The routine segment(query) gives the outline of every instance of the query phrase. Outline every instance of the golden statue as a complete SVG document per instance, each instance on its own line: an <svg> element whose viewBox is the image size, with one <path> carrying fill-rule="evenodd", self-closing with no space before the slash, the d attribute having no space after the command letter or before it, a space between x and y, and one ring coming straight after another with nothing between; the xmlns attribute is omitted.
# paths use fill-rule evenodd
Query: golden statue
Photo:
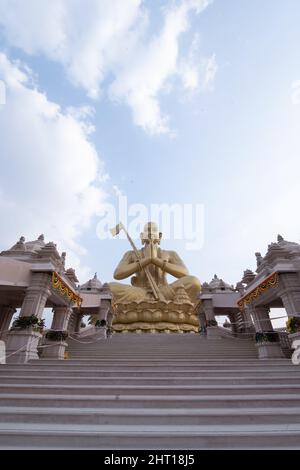
<svg viewBox="0 0 300 470"><path fill-rule="evenodd" d="M142 249L138 250L122 224L112 230L112 234L118 234L120 230L124 230L132 246L133 250L126 252L116 269L114 273L114 279L121 280L132 276L130 285L122 284L118 282L109 282L117 312L114 327L118 324L118 330L149 330L157 329L162 330L164 325L166 330L196 331L198 326L198 320L193 310L201 288L199 280L195 276L190 276L186 267L176 252L160 249L162 234L155 223L149 221L141 234ZM168 273L178 279L174 283L168 284L166 277ZM129 329L127 324L131 324ZM186 326L190 324L191 328Z"/></svg>

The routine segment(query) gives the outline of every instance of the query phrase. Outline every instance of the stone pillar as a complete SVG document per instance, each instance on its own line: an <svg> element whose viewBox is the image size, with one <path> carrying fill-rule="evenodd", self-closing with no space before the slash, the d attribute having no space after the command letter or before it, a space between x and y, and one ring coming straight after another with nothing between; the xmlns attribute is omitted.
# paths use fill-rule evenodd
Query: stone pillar
<svg viewBox="0 0 300 470"><path fill-rule="evenodd" d="M199 323L201 330L201 334L205 334L206 332L206 319L205 315L203 311L200 311L198 315L199 319Z"/></svg>
<svg viewBox="0 0 300 470"><path fill-rule="evenodd" d="M66 331L68 326L69 320L71 316L72 312L72 307L68 306L58 306L54 308L53 309L53 318L51 326L51 330L55 330Z"/></svg>
<svg viewBox="0 0 300 470"><path fill-rule="evenodd" d="M213 304L211 299L206 299L202 300L202 311L204 312L207 326L207 339L219 339L221 338L220 331L218 327L219 326L209 326L209 322L214 322L216 321L215 316Z"/></svg>
<svg viewBox="0 0 300 470"><path fill-rule="evenodd" d="M282 300L283 304L288 316L291 317L296 316L300 316L300 279L298 273L280 273L280 288L279 295Z"/></svg>
<svg viewBox="0 0 300 470"><path fill-rule="evenodd" d="M32 278L31 285L27 289L20 313L20 317L25 316L29 316L34 315L39 318L41 318L44 309L48 298L50 294L51 278L51 274L47 273L40 273L32 273Z"/></svg>
<svg viewBox="0 0 300 470"><path fill-rule="evenodd" d="M251 315L248 309L246 308L242 313L244 319L244 323L246 331L250 334L253 334L255 331L255 329Z"/></svg>
<svg viewBox="0 0 300 470"><path fill-rule="evenodd" d="M244 314L251 318L251 320L254 326L255 332L260 331L260 324L259 324L255 310L251 305L248 305L245 307Z"/></svg>
<svg viewBox="0 0 300 470"><path fill-rule="evenodd" d="M42 358L54 359L63 360L66 346L67 346L67 342L63 340L50 340L45 338L41 354ZM58 306L53 309L53 318L51 326L51 330L58 331L62 332L67 330L68 325L72 312L72 308L69 306Z"/></svg>
<svg viewBox="0 0 300 470"><path fill-rule="evenodd" d="M68 334L69 333L71 333L75 332L76 322L77 324L77 318L78 314L73 310L71 313L67 327Z"/></svg>
<svg viewBox="0 0 300 470"><path fill-rule="evenodd" d="M13 316L16 311L17 310L13 307L5 305L1 305L0 308L0 338L4 338L4 337L8 331L11 321Z"/></svg>
<svg viewBox="0 0 300 470"><path fill-rule="evenodd" d="M254 307L252 310L251 314L252 314L255 327L256 331L273 331L273 327L270 318L269 313L270 311L269 307L261 306L257 307Z"/></svg>
<svg viewBox="0 0 300 470"><path fill-rule="evenodd" d="M215 316L214 311L212 300L202 300L202 309L205 315L206 321L208 322L212 320L215 320Z"/></svg>
<svg viewBox="0 0 300 470"><path fill-rule="evenodd" d="M236 316L234 312L233 312L229 314L228 315L231 325L231 331L234 336L236 336L238 332L238 329L237 320Z"/></svg>
<svg viewBox="0 0 300 470"><path fill-rule="evenodd" d="M107 323L108 317L109 312L110 314L111 305L111 301L107 299L101 299L101 301L99 309L99 319L101 320L105 320Z"/></svg>
<svg viewBox="0 0 300 470"><path fill-rule="evenodd" d="M98 337L108 338L107 337L107 332L111 332L110 328L112 323L111 304L111 300L109 299L101 299L99 310L97 316L97 320L101 321L102 320L106 321L106 325L103 327L97 328L97 333Z"/></svg>
<svg viewBox="0 0 300 470"><path fill-rule="evenodd" d="M270 308L266 306L256 306L258 307L251 306L247 306L248 310L251 314L254 324L256 332L274 332L273 328L269 315ZM267 342L257 342L256 345L258 349L258 354L260 359L280 358L284 357L281 346L280 342Z"/></svg>
<svg viewBox="0 0 300 470"><path fill-rule="evenodd" d="M113 321L114 312L111 306L110 308L107 315L107 326L112 327Z"/></svg>
<svg viewBox="0 0 300 470"><path fill-rule="evenodd" d="M42 336L40 332L33 330L35 329L31 327L22 330L16 329L10 331L6 337L6 343L7 363L25 363L33 359L38 359L38 355L37 348L39 341ZM40 319L46 304L48 296L50 295L51 277L50 273L33 272L31 280L31 285L27 288L25 297L20 312L20 317L24 317L34 315Z"/></svg>
<svg viewBox="0 0 300 470"><path fill-rule="evenodd" d="M80 328L82 321L84 315L82 314L77 314L75 325L74 333L75 331L75 333L79 333L80 332Z"/></svg>

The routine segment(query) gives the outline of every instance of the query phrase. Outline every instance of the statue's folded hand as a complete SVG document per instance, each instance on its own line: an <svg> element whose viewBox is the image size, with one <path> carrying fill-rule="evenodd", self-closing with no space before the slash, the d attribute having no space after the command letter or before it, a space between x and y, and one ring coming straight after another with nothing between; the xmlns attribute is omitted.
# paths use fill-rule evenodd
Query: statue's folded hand
<svg viewBox="0 0 300 470"><path fill-rule="evenodd" d="M151 257L151 263L161 268L163 266L164 262L163 260L157 257Z"/></svg>
<svg viewBox="0 0 300 470"><path fill-rule="evenodd" d="M147 258L143 258L139 260L138 261L141 267L143 268L147 266L152 263L151 257L145 257Z"/></svg>
<svg viewBox="0 0 300 470"><path fill-rule="evenodd" d="M166 266L167 264L170 265L170 263L168 259L164 258L159 258L157 257L152 259L152 263L161 269L164 270L166 269Z"/></svg>

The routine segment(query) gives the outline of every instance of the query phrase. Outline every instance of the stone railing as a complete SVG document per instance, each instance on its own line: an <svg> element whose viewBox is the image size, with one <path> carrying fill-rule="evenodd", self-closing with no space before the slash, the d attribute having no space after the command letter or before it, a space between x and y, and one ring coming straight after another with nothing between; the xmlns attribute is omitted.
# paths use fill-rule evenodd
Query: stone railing
<svg viewBox="0 0 300 470"><path fill-rule="evenodd" d="M94 325L90 325L83 328L74 336L80 336L81 338L83 337L92 335L96 333L96 330Z"/></svg>
<svg viewBox="0 0 300 470"><path fill-rule="evenodd" d="M284 356L290 358L292 355L293 350L292 350L291 346L291 342L289 336L289 334L285 331L277 331L278 335L279 335L279 339Z"/></svg>

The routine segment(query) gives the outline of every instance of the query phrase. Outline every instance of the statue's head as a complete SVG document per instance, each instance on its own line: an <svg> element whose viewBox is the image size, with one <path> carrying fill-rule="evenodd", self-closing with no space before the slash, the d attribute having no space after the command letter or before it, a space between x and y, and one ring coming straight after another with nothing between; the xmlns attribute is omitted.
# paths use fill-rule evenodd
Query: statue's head
<svg viewBox="0 0 300 470"><path fill-rule="evenodd" d="M160 241L162 237L162 233L160 232L159 231L157 224L153 222L148 222L144 227L144 229L140 236L141 236L142 245L143 244L148 244L151 242L155 244L160 244Z"/></svg>

